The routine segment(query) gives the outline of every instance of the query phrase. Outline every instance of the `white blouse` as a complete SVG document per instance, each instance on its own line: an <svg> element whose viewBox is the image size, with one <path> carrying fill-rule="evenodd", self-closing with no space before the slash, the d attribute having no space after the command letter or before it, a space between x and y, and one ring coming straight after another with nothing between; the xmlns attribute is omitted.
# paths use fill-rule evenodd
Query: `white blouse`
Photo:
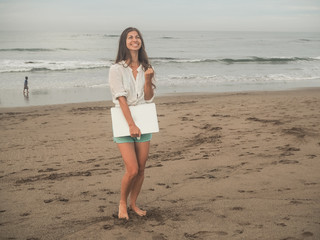
<svg viewBox="0 0 320 240"><path fill-rule="evenodd" d="M153 96L150 100L144 100L144 89L145 79L144 72L141 64L139 67L138 66L136 80L133 75L132 70L124 61L111 65L109 72L109 84L112 95L113 101L116 107L119 107L119 101L116 99L121 96L125 96L127 100L127 103L129 106L142 104L145 103L152 102L155 94ZM154 84L154 77L152 80Z"/></svg>

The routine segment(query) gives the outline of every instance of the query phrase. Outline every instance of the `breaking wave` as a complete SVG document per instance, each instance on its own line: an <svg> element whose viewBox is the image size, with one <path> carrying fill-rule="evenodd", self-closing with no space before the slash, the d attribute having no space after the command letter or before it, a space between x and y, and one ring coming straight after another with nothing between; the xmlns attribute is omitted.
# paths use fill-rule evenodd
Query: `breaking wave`
<svg viewBox="0 0 320 240"><path fill-rule="evenodd" d="M298 61L319 61L320 57L258 57L236 58L232 58L210 59L187 59L179 58L161 57L158 57L154 58L150 58L151 61L155 63L211 63L209 62L218 63L232 64L241 63L264 63L275 64L279 64Z"/></svg>
<svg viewBox="0 0 320 240"><path fill-rule="evenodd" d="M0 73L11 72L25 72L48 71L58 71L77 70L86 69L107 68L111 67L112 61L52 61L40 60L32 61L12 60L5 60L0 63Z"/></svg>

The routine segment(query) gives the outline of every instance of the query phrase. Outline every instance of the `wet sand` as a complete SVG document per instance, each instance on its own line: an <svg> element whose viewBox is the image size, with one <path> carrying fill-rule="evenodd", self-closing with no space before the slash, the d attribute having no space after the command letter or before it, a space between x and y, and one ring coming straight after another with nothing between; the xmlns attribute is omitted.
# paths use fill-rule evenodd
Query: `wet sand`
<svg viewBox="0 0 320 240"><path fill-rule="evenodd" d="M141 218L130 212L130 221L118 220L115 216L118 207L120 182L124 169L120 154L112 139L110 112L111 102L102 102L0 109L1 150L0 159L0 239L7 239L192 239L320 239L320 89L304 89L295 91L216 94L199 94L158 97L156 101L161 132L153 135L143 188L138 201L139 206L148 211L147 216Z"/></svg>

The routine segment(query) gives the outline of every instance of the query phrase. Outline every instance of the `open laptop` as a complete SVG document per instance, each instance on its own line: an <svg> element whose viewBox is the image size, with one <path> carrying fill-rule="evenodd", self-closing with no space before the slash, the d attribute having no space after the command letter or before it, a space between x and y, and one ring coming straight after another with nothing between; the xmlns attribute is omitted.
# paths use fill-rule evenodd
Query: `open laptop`
<svg viewBox="0 0 320 240"><path fill-rule="evenodd" d="M142 134L159 132L158 117L157 119L156 107L154 103L147 103L149 104L144 104L133 106L129 106L131 113L133 119L135 123L140 130ZM130 135L129 127L126 120L120 107L112 107L111 110L112 125L113 131L113 137L131 136Z"/></svg>

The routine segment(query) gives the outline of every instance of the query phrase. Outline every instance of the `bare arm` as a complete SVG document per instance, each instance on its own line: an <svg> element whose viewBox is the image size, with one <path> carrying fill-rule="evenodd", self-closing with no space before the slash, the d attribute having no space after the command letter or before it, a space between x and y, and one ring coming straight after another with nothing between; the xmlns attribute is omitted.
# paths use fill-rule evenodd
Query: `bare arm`
<svg viewBox="0 0 320 240"><path fill-rule="evenodd" d="M141 132L140 130L135 124L132 117L129 107L127 103L126 97L122 96L118 98L119 103L120 107L121 108L125 118L129 126L130 136L133 137L139 137L141 136Z"/></svg>
<svg viewBox="0 0 320 240"><path fill-rule="evenodd" d="M153 97L154 93L152 83L152 79L154 75L154 72L152 68L150 66L145 72L145 77L144 94L144 98L145 100L149 100Z"/></svg>

